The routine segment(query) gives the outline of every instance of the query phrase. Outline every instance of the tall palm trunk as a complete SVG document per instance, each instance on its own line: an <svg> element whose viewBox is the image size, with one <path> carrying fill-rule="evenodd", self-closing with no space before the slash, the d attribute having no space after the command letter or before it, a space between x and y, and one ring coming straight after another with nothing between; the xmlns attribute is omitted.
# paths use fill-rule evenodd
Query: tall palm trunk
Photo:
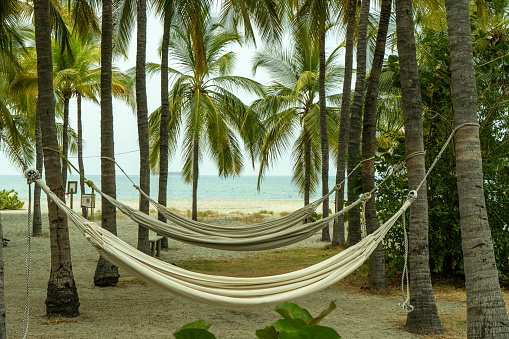
<svg viewBox="0 0 509 339"><path fill-rule="evenodd" d="M2 240L2 244L0 244L0 339L6 339L6 313L4 297L4 272L3 249L3 228L0 214L0 240Z"/></svg>
<svg viewBox="0 0 509 339"><path fill-rule="evenodd" d="M146 8L146 0L137 0L137 44L136 67L136 92L137 112L138 134L140 153L140 187L146 194L150 195L150 163L149 148L148 125L148 113L146 91L145 60L146 60L146 27L147 23ZM147 254L150 254L149 235L149 230L139 224L138 233L138 242L137 249ZM139 210L149 215L149 201L144 196L140 195Z"/></svg>
<svg viewBox="0 0 509 339"><path fill-rule="evenodd" d="M168 141L169 109L168 60L169 37L170 27L170 20L167 15L164 15L164 19L163 34L161 48L161 108L160 131L160 153L159 176L159 182L158 203L166 207L167 199L168 164ZM168 237L163 237L161 244L162 248L168 248ZM166 222L166 218L160 213L158 213L158 220Z"/></svg>
<svg viewBox="0 0 509 339"><path fill-rule="evenodd" d="M357 0L350 0L348 6L348 18L346 34L345 55L345 65L340 122L340 126L338 142L337 172L336 175L336 184L340 184L345 178L345 161L347 149L347 135L349 129L350 115L351 85L352 80L353 58L353 45L354 38ZM335 246L345 243L345 232L344 228L345 220L343 214L334 220L332 245ZM335 211L337 212L343 208L344 204L344 185L337 192L335 198Z"/></svg>
<svg viewBox="0 0 509 339"><path fill-rule="evenodd" d="M77 94L77 123L78 145L78 162L79 170L83 176L80 177L80 190L82 194L85 194L85 185L83 177L85 174L83 160L83 144L82 121L82 108L81 103L82 99L81 94ZM82 214L84 218L88 218L88 208L82 208Z"/></svg>
<svg viewBox="0 0 509 339"><path fill-rule="evenodd" d="M101 148L101 156L114 159L113 111L112 106L111 84L112 76L112 33L113 29L112 22L112 0L102 0L102 21L101 44ZM94 277L94 284L98 286L109 286L116 285L119 277L118 268L100 256L96 269ZM101 186L104 193L116 198L115 164L111 161L101 157ZM105 199L101 199L102 202L101 207L102 211L101 218L102 227L116 235L116 208Z"/></svg>
<svg viewBox="0 0 509 339"><path fill-rule="evenodd" d="M195 137L193 144L193 172L192 181L193 179L192 188L192 220L197 220L197 190L198 186L199 168L199 158L198 154L199 146L199 142L198 137Z"/></svg>
<svg viewBox="0 0 509 339"><path fill-rule="evenodd" d="M62 137L62 152L65 158L61 159L62 167L62 181L64 190L66 190L67 184L67 164L66 160L68 153L68 136L69 114L69 104L70 98L66 95L64 95L64 109Z"/></svg>
<svg viewBox="0 0 509 339"><path fill-rule="evenodd" d="M423 154L412 156L415 152L423 152L424 148L423 142L422 101L420 89L417 63L411 0L396 0L396 10L397 42L400 66L400 78L402 90L402 105L404 117L405 139L407 157L411 156L407 161L408 183L410 190L416 189L423 179L425 174L425 160ZM409 235L409 242L410 292L411 296L410 303L414 306L414 310L407 315L406 329L410 332L417 333L441 333L442 329L438 315L432 289L429 265L428 234L429 230L428 221L428 209L426 189L425 183L419 191L417 199L410 208Z"/></svg>
<svg viewBox="0 0 509 339"><path fill-rule="evenodd" d="M379 83L384 57L387 33L391 14L392 0L383 0L381 7L379 25L374 55L365 102L362 139L362 156L363 160L371 158L375 156L376 136L377 102L379 87ZM379 243L377 247L370 257L369 264L370 271L369 275L370 281L370 288L385 292L387 291L387 283L383 248L383 244ZM375 173L374 160L362 162L362 180L364 192L369 192L374 188L375 178ZM376 212L375 195L367 203L365 212L367 233L369 234L375 231L379 226Z"/></svg>
<svg viewBox="0 0 509 339"><path fill-rule="evenodd" d="M38 236L42 235L42 228L41 205L41 188L37 185L35 185L34 190L34 204L33 219L32 232L33 236ZM35 135L36 153L36 168L39 173L43 174L43 154L42 145L41 126L39 104L37 104L36 109Z"/></svg>
<svg viewBox="0 0 509 339"><path fill-rule="evenodd" d="M467 299L467 338L509 338L509 323L505 305L500 288L497 268L494 255L493 244L486 208L483 186L482 156L480 150L479 126L464 126L457 131L455 139L456 165L463 253ZM448 25L454 116L456 127L466 123L478 123L477 110L477 94L472 49L472 41L469 17L469 2L464 0L445 0Z"/></svg>
<svg viewBox="0 0 509 339"><path fill-rule="evenodd" d="M354 96L350 112L350 118L348 148L348 172L350 173L358 163L360 159L360 144L362 125L362 114L365 88L366 68L367 30L369 15L370 0L363 0L361 6L358 29L357 52L357 66ZM348 211L348 236L347 245L352 246L361 240L360 228L360 213L358 207ZM357 185L360 183L360 173L357 169L348 180L348 201L352 202L358 199Z"/></svg>
<svg viewBox="0 0 509 339"><path fill-rule="evenodd" d="M326 195L328 192L329 151L328 142L328 135L326 115L325 77L325 28L323 23L320 29L319 44L319 95L320 117L321 148L322 160L322 195ZM321 241L331 241L328 223L322 230L322 234ZM323 218L328 217L329 205L329 199L325 199L322 205L322 214Z"/></svg>
<svg viewBox="0 0 509 339"><path fill-rule="evenodd" d="M46 312L48 316L74 317L79 315L79 299L72 271L70 244L66 215L60 211L55 203L49 199L48 204L51 253L51 268L47 291L46 306ZM38 103L41 115L42 138L43 146L52 149L58 149L58 144L55 125L55 112L53 96L53 75L49 10L49 4L47 0L34 0L34 11L37 57L38 83ZM45 149L44 156L45 175L47 186L61 199L65 198L62 183L60 161L58 153Z"/></svg>
<svg viewBox="0 0 509 339"><path fill-rule="evenodd" d="M308 205L310 201L310 184L311 162L311 141L305 125L304 127L305 150L304 157L304 206Z"/></svg>

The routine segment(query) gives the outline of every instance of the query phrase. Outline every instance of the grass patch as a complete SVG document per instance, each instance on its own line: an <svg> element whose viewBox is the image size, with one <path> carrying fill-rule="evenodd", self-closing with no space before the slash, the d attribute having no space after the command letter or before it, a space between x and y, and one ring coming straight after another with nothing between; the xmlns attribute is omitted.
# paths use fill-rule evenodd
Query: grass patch
<svg viewBox="0 0 509 339"><path fill-rule="evenodd" d="M55 317L41 322L41 325L46 325L50 326L55 325L62 323L75 323L79 322L75 319L60 317Z"/></svg>

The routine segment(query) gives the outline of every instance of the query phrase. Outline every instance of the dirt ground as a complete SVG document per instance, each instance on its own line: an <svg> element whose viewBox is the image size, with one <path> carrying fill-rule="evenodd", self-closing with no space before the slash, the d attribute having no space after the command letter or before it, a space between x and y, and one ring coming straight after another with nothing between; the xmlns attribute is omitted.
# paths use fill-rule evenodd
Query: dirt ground
<svg viewBox="0 0 509 339"><path fill-rule="evenodd" d="M171 334L185 324L198 320L206 320L212 324L210 330L218 338L253 338L256 329L261 329L280 318L271 306L242 309L231 309L201 304L181 298L146 284L130 276L120 269L121 276L118 286L105 288L94 286L93 280L98 254L72 223L69 224L73 267L73 271L81 305L80 316L72 319L58 319L48 320L45 315L45 298L50 266L50 248L47 218L43 216L45 237L32 238L31 249L29 338L173 338ZM336 300L337 308L322 321L323 325L332 327L344 338L420 338L402 330L407 313L398 306L402 298L352 294L336 289L329 288L317 293L292 300L316 315L328 307L330 301ZM5 269L5 298L7 317L7 335L11 338L22 338L22 320L27 294L25 264L27 211L1 212L4 236L10 240L3 250ZM176 242L171 242L178 250L163 251L162 260L177 260L245 256L243 252L229 252L200 248ZM118 236L134 246L137 238L137 225L121 217L118 221ZM437 301L439 313L466 313L466 305L462 302ZM301 246L323 246L317 236L296 245Z"/></svg>

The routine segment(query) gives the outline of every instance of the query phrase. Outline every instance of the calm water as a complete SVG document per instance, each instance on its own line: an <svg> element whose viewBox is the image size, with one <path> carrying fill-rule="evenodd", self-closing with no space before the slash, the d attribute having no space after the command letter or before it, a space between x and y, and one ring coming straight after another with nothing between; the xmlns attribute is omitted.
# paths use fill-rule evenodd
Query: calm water
<svg viewBox="0 0 509 339"><path fill-rule="evenodd" d="M292 182L290 176L267 176L262 183L260 191L257 191L257 176L244 176L226 179L211 175L204 175L199 177L198 186L198 198L235 199L301 199L303 195L300 195L298 190ZM192 185L185 183L180 175L170 175L168 178L168 198L173 198L180 199L192 197ZM0 190L4 189L9 190L13 189L18 192L20 198L28 198L28 190L26 181L22 175L0 175ZM124 176L117 175L116 179L117 189L117 198L122 199L138 199L138 191L134 188L129 180ZM158 176L151 176L151 196L157 199L158 185ZM100 188L100 175L91 175L87 178L91 180ZM321 196L321 189L317 187L317 193L313 194L311 198L313 199ZM131 178L135 183L139 182L139 175L132 175ZM335 177L329 177L329 186L331 188L335 181ZM67 180L79 180L78 176L70 175ZM87 193L91 191L86 187ZM78 194L80 193L78 183Z"/></svg>

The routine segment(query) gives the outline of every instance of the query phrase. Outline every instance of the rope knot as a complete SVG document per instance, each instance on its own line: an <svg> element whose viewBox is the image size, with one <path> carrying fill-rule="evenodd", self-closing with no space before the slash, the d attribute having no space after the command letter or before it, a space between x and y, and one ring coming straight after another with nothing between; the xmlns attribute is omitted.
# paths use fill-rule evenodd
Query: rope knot
<svg viewBox="0 0 509 339"><path fill-rule="evenodd" d="M366 192L368 193L364 193L361 197L361 199L360 197L361 201L366 202L370 199L371 199L372 196L370 192Z"/></svg>
<svg viewBox="0 0 509 339"><path fill-rule="evenodd" d="M408 193L407 197L407 201L408 200L412 202L416 200L418 195L417 196L417 192L416 190L412 190Z"/></svg>
<svg viewBox="0 0 509 339"><path fill-rule="evenodd" d="M92 187L94 185L92 181L91 180L87 180L84 182L88 185L86 186Z"/></svg>
<svg viewBox="0 0 509 339"><path fill-rule="evenodd" d="M41 179L40 173L35 169L33 168L27 168L29 169L25 170L24 175L27 180L27 184L29 184L29 185L33 183L37 180Z"/></svg>
<svg viewBox="0 0 509 339"><path fill-rule="evenodd" d="M411 311L414 309L414 306L411 305L406 302L408 301L406 301L402 303L399 303L399 305L402 309L406 310Z"/></svg>

